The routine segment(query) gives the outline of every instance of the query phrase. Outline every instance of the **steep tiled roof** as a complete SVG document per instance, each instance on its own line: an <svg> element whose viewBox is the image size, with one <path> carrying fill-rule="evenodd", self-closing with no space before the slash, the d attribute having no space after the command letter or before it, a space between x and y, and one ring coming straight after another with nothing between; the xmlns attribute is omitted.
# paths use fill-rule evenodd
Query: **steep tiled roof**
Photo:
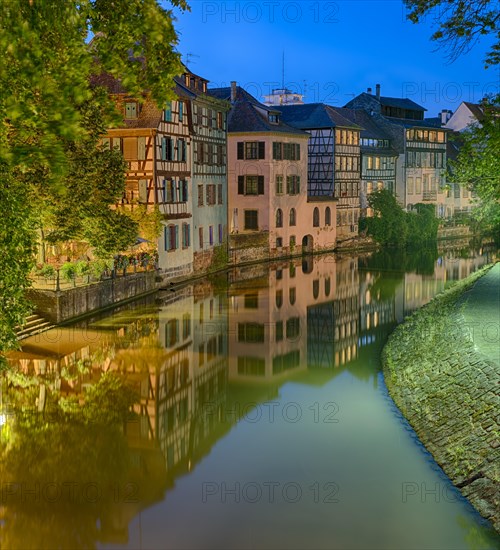
<svg viewBox="0 0 500 550"><path fill-rule="evenodd" d="M452 160L456 160L458 156L461 147L463 143L463 139L460 132L453 131L453 132L449 134L447 142L447 158Z"/></svg>
<svg viewBox="0 0 500 550"><path fill-rule="evenodd" d="M354 123L340 114L340 109L329 106L322 103L309 103L300 105L286 105L276 106L276 109L281 111L284 121L298 128L305 129L327 128L340 127L356 129L361 129L358 125Z"/></svg>
<svg viewBox="0 0 500 550"><path fill-rule="evenodd" d="M228 132L232 133L237 132L250 132L263 133L267 132L306 135L306 133L283 122L280 114L280 120L277 124L269 122L267 113L280 113L275 108L263 105L255 98L238 85L236 88L236 101L234 102L228 115ZM207 94L215 98L229 101L231 98L231 88L229 87L208 89Z"/></svg>
<svg viewBox="0 0 500 550"><path fill-rule="evenodd" d="M383 96L381 96L379 101L381 105L418 111L426 111L426 109L413 101L407 98L398 98Z"/></svg>
<svg viewBox="0 0 500 550"><path fill-rule="evenodd" d="M402 119L391 117L386 117L388 121L394 124L400 125L406 128L419 127L433 129L437 128L435 127L441 128L441 124L440 119L434 118L426 119L422 120ZM446 128L442 128L442 129L446 131Z"/></svg>
<svg viewBox="0 0 500 550"><path fill-rule="evenodd" d="M367 112L361 109L351 109L343 107L345 108L337 108L337 111L343 116L362 128L360 135L363 138L386 139L391 139L391 136L385 132Z"/></svg>

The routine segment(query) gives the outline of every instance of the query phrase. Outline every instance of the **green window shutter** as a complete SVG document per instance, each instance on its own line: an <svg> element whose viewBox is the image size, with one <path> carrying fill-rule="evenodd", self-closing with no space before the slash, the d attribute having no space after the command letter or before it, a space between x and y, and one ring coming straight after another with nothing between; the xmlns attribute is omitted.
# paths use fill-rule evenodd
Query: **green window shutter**
<svg viewBox="0 0 500 550"><path fill-rule="evenodd" d="M183 119L183 109L184 105L182 101L179 101L179 121L182 121Z"/></svg>
<svg viewBox="0 0 500 550"><path fill-rule="evenodd" d="M166 152L167 148L167 139L164 137L162 137L161 146L161 158L162 160L166 160L167 158Z"/></svg>
<svg viewBox="0 0 500 550"><path fill-rule="evenodd" d="M238 160L244 159L244 142L238 142L237 145L237 159L240 159Z"/></svg>
<svg viewBox="0 0 500 550"><path fill-rule="evenodd" d="M175 249L179 248L178 247L178 241L179 243L178 234L178 229L179 229L177 225L175 227Z"/></svg>
<svg viewBox="0 0 500 550"><path fill-rule="evenodd" d="M165 250L170 250L170 228L166 226L163 229L163 237L165 246Z"/></svg>
<svg viewBox="0 0 500 550"><path fill-rule="evenodd" d="M296 144L296 160L300 160L300 144Z"/></svg>
<svg viewBox="0 0 500 550"><path fill-rule="evenodd" d="M264 159L265 157L265 142L258 142L258 158L260 159Z"/></svg>
<svg viewBox="0 0 500 550"><path fill-rule="evenodd" d="M238 176L238 194L243 195L244 193L244 176Z"/></svg>
<svg viewBox="0 0 500 550"><path fill-rule="evenodd" d="M169 122L172 120L172 105L170 101L166 103L164 113L164 121Z"/></svg>
<svg viewBox="0 0 500 550"><path fill-rule="evenodd" d="M258 176L258 194L264 194L264 176Z"/></svg>

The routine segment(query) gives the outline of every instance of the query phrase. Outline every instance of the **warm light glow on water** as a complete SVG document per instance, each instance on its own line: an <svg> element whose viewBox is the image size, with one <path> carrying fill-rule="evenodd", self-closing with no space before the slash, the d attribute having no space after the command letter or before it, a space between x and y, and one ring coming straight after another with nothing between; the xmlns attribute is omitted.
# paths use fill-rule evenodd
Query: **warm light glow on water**
<svg viewBox="0 0 500 550"><path fill-rule="evenodd" d="M330 256L243 268L218 279L185 286L80 326L61 328L23 341L23 349L11 355L14 370L4 376L0 419L2 502L0 508L0 548L79 547L126 548L256 548L477 549L498 547L499 539L452 486L420 444L387 395L380 369L380 351L393 327L452 281L464 277L489 261L486 254L470 253L468 258L428 253L412 258L385 255L337 258Z"/></svg>

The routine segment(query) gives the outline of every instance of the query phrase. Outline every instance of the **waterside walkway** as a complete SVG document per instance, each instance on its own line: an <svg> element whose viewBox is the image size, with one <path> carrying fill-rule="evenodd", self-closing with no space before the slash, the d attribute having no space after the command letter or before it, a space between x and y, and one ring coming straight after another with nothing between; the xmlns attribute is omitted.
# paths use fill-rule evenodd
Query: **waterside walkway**
<svg viewBox="0 0 500 550"><path fill-rule="evenodd" d="M382 359L386 383L392 398L413 427L423 443L453 482L484 517L491 521L496 530L500 533L500 428L499 424L500 396L500 263L491 268L486 268L455 284L413 315L395 330L384 349Z"/></svg>

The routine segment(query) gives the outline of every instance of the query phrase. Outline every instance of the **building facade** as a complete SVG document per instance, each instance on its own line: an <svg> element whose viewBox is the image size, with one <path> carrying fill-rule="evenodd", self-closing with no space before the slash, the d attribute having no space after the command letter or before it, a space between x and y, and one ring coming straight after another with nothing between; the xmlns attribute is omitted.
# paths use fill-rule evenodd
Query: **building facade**
<svg viewBox="0 0 500 550"><path fill-rule="evenodd" d="M308 178L307 193L311 200L334 198L338 200L336 222L338 240L348 239L357 235L360 209L360 134L361 128L340 114L339 110L321 103L312 103L301 105L283 105L278 107L286 123L298 129L306 131L310 136L308 151Z"/></svg>
<svg viewBox="0 0 500 550"><path fill-rule="evenodd" d="M228 195L229 199L228 218L229 244L231 253L240 259L258 259L283 256L323 249L334 249L336 242L335 219L337 201L315 202L308 200L307 188L308 134L283 122L279 110L263 105L234 82L231 88L211 89L210 93L215 97L230 101L232 106L228 119Z"/></svg>

